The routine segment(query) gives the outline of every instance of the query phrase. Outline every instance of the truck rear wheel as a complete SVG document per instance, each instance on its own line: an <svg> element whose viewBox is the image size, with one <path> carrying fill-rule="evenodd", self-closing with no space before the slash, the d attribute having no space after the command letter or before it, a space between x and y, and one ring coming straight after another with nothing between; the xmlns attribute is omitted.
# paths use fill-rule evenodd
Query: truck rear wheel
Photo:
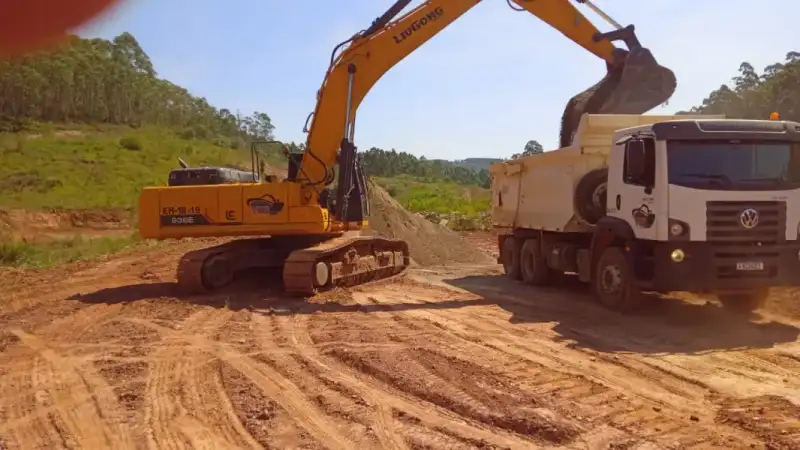
<svg viewBox="0 0 800 450"><path fill-rule="evenodd" d="M552 281L552 272L547 265L545 257L542 255L540 243L537 239L527 239L523 244L520 253L520 264L522 280L527 284L536 286L540 286L548 284Z"/></svg>
<svg viewBox="0 0 800 450"><path fill-rule="evenodd" d="M521 247L519 242L514 236L508 236L503 239L501 250L501 259L505 274L510 278L517 280L521 279L520 255Z"/></svg>
<svg viewBox="0 0 800 450"><path fill-rule="evenodd" d="M764 288L740 293L718 294L717 297L725 308L740 313L748 313L756 310L762 307L768 298L769 294L769 289Z"/></svg>
<svg viewBox="0 0 800 450"><path fill-rule="evenodd" d="M610 309L622 312L631 311L639 307L642 301L642 293L635 284L633 272L622 249L617 247L607 247L601 256L595 271L593 283L597 297L602 304Z"/></svg>

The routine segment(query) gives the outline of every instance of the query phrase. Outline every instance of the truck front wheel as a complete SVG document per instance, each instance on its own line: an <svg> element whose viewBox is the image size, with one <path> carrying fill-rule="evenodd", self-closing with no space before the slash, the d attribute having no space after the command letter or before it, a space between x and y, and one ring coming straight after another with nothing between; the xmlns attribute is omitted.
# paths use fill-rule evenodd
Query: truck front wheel
<svg viewBox="0 0 800 450"><path fill-rule="evenodd" d="M548 284L552 281L552 272L547 265L545 258L542 254L540 244L537 239L527 239L522 246L520 254L520 261L522 280L527 284L535 286L540 286Z"/></svg>
<svg viewBox="0 0 800 450"><path fill-rule="evenodd" d="M510 278L517 280L521 280L520 253L520 243L514 236L508 236L503 239L501 250L501 259L505 274Z"/></svg>
<svg viewBox="0 0 800 450"><path fill-rule="evenodd" d="M596 269L593 282L596 295L601 303L610 309L622 312L627 312L635 309L642 303L642 295L635 283L632 270L622 249L617 247L607 247L601 256Z"/></svg>
<svg viewBox="0 0 800 450"><path fill-rule="evenodd" d="M756 290L739 293L718 294L717 297L726 309L741 313L748 313L756 310L762 307L766 301L769 295L769 289L758 289Z"/></svg>

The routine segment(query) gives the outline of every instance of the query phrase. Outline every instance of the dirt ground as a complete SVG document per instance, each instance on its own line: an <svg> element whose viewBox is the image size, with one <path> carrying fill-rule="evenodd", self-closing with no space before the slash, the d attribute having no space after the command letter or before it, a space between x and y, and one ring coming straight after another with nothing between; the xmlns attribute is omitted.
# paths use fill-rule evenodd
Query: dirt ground
<svg viewBox="0 0 800 450"><path fill-rule="evenodd" d="M506 280L492 263L413 268L404 278L349 290L338 290L305 301L281 298L274 278L246 279L224 293L180 298L173 290L175 262L186 249L209 245L210 241L179 242L93 263L81 263L45 271L0 271L0 448L20 449L271 448L349 449L362 448L426 449L525 448L616 449L651 448L800 448L800 322L769 312L746 319L734 317L712 303L659 299L638 316L621 316L595 305L583 288L569 284L556 289L534 289ZM474 248L492 249L493 236L473 233L465 240Z"/></svg>
<svg viewBox="0 0 800 450"><path fill-rule="evenodd" d="M339 289L306 300L284 298L280 293L280 277L261 274L214 295L183 297L175 292L174 271L179 257L189 250L218 243L213 239L174 242L135 250L94 262L80 262L48 270L0 269L0 449L477 449L563 448L568 449L800 449L800 292L777 290L764 310L747 318L730 314L711 301L695 298L654 298L643 312L625 317L595 305L585 287L571 281L552 289L536 289L505 279L496 263L496 238L490 233L453 233L403 210L381 190L373 190L372 226L377 234L408 239L416 263L403 277L353 289ZM0 212L0 225L28 239L53 239L74 229L104 233L127 229L122 214Z"/></svg>

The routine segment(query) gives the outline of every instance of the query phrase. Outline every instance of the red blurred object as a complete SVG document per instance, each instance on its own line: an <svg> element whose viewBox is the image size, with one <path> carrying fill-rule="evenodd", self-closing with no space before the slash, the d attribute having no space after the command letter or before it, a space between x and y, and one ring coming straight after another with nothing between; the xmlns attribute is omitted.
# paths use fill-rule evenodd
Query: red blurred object
<svg viewBox="0 0 800 450"><path fill-rule="evenodd" d="M83 24L101 13L120 0L0 0L0 57L15 56L26 52L33 51L55 44L67 36L70 30Z"/></svg>

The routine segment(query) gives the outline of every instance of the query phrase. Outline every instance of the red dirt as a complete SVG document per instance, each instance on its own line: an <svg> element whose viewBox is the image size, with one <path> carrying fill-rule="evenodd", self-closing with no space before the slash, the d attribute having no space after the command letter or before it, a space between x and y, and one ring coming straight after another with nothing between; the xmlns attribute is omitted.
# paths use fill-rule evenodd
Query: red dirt
<svg viewBox="0 0 800 450"><path fill-rule="evenodd" d="M639 316L621 316L596 305L582 288L536 289L504 279L495 264L412 270L402 279L332 292L306 301L281 297L269 281L244 280L222 294L181 297L174 292L174 266L182 253L215 240L178 242L98 262L86 262L44 271L0 271L0 439L7 448L391 448L395 449L556 448L750 448L797 449L800 438L800 346L797 321L734 317L715 305L663 300ZM469 235L467 241L489 247L492 236Z"/></svg>

